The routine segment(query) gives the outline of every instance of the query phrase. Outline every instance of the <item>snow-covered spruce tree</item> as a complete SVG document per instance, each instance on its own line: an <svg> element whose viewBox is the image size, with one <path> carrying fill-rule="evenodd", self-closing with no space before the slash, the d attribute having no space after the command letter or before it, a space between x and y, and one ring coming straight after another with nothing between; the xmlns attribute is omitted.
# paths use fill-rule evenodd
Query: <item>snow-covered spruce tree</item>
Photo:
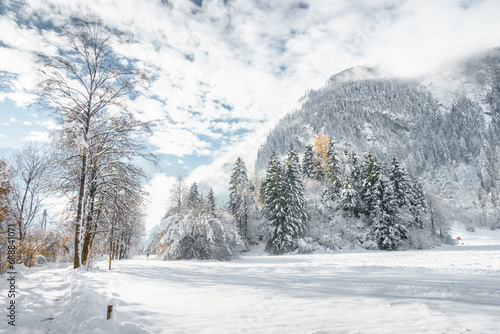
<svg viewBox="0 0 500 334"><path fill-rule="evenodd" d="M243 240L248 241L248 213L250 201L249 196L249 184L246 167L244 162L239 156L234 165L230 181L229 209L234 218L234 222Z"/></svg>
<svg viewBox="0 0 500 334"><path fill-rule="evenodd" d="M304 197L304 185L300 177L299 159L293 144L291 144L289 149L286 163L285 178L285 183L284 194L287 199L287 219L295 234L295 236L300 236L305 232L308 219L306 204L306 201Z"/></svg>
<svg viewBox="0 0 500 334"><path fill-rule="evenodd" d="M188 194L186 201L187 208L192 211L197 212L200 210L201 198L200 193L199 195L198 187L196 182L193 182L193 183L190 188Z"/></svg>
<svg viewBox="0 0 500 334"><path fill-rule="evenodd" d="M362 167L355 152L354 151L348 154L349 158L348 157L349 165L349 172L351 183L352 188L354 189L359 193L363 192L362 191L363 184Z"/></svg>
<svg viewBox="0 0 500 334"><path fill-rule="evenodd" d="M408 218L405 224L411 227L416 227L422 229L424 228L424 219L426 212L425 196L421 186L418 182L412 180L401 166L395 157L390 166L388 177L395 196L396 202L399 208Z"/></svg>
<svg viewBox="0 0 500 334"><path fill-rule="evenodd" d="M392 185L393 190L396 202L399 208L410 205L411 187L411 182L406 172L401 168L399 163L396 158L393 158L390 168L389 179Z"/></svg>
<svg viewBox="0 0 500 334"><path fill-rule="evenodd" d="M207 197L207 213L210 215L214 215L216 211L216 202L215 197L212 186L209 190Z"/></svg>
<svg viewBox="0 0 500 334"><path fill-rule="evenodd" d="M351 182L349 177L345 177L344 186L341 192L340 197L340 202L342 209L347 212L348 217L357 217L359 214L359 209L360 205L359 200L359 195L357 191L351 186Z"/></svg>
<svg viewBox="0 0 500 334"><path fill-rule="evenodd" d="M308 218L304 196L304 186L300 178L298 158L292 143L289 150L285 168L282 167L275 155L271 155L265 182L265 205L267 217L270 221L273 228L271 237L267 244L267 250L274 254L280 254L292 251L296 248L295 239L303 235L305 231Z"/></svg>
<svg viewBox="0 0 500 334"><path fill-rule="evenodd" d="M284 225L285 215L285 202L283 194L284 171L282 166L274 150L273 150L269 158L268 165L266 172L266 176L262 184L261 193L264 205L264 212L267 219L271 224L273 231L271 236L267 243L266 248L271 252L275 253L281 248L274 244L274 240L278 238L278 236L276 232L281 233L280 227Z"/></svg>
<svg viewBox="0 0 500 334"><path fill-rule="evenodd" d="M313 146L311 145L307 145L304 152L302 166L302 173L303 177L311 179L315 178L316 173L316 169L314 157Z"/></svg>
<svg viewBox="0 0 500 334"><path fill-rule="evenodd" d="M330 187L334 195L335 194L339 194L341 190L342 186L341 178L339 170L338 162L338 158L336 154L334 145L331 139L328 143L327 158L327 168L326 175L329 182Z"/></svg>
<svg viewBox="0 0 500 334"><path fill-rule="evenodd" d="M407 238L407 231L405 227L400 224L400 218L398 205L393 192L390 182L385 176L380 176L374 185L374 190L372 198L374 201L374 207L371 213L372 223L372 235L379 248L383 250L396 250L403 240Z"/></svg>
<svg viewBox="0 0 500 334"><path fill-rule="evenodd" d="M378 199L376 193L376 185L380 179L381 175L381 166L375 158L370 152L364 152L364 158L361 178L362 182L361 191L361 196L364 206L364 212L368 214L372 213L374 211L376 203Z"/></svg>
<svg viewBox="0 0 500 334"><path fill-rule="evenodd" d="M417 227L424 230L424 218L426 215L426 202L425 195L422 188L421 184L416 181L413 181L410 183L411 187L410 189L411 193L409 207L409 212L412 217L412 221L410 222L410 226Z"/></svg>
<svg viewBox="0 0 500 334"><path fill-rule="evenodd" d="M348 153L344 152L344 157L343 161L345 165L343 166L337 165L338 170L344 169L344 182L337 200L339 201L344 209L349 211L354 214L355 217L359 217L359 213L365 212L364 204L362 200L362 185L363 183L361 167L356 156L355 152Z"/></svg>

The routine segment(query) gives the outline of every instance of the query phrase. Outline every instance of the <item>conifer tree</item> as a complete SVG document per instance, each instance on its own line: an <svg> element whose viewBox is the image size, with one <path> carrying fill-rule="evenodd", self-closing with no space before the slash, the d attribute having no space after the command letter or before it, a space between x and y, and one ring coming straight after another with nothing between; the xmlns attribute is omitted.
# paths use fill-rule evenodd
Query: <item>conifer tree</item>
<svg viewBox="0 0 500 334"><path fill-rule="evenodd" d="M302 234L305 230L308 218L305 198L304 197L304 186L300 177L299 160L293 144L291 144L288 153L286 164L285 182L284 195L287 199L287 216L290 225L293 225L294 237Z"/></svg>
<svg viewBox="0 0 500 334"><path fill-rule="evenodd" d="M342 185L340 179L338 164L338 158L337 158L333 142L329 140L328 144L327 157L327 168L326 175L332 189L336 193L340 192Z"/></svg>
<svg viewBox="0 0 500 334"><path fill-rule="evenodd" d="M377 199L375 193L376 189L375 185L377 184L380 179L381 175L381 168L377 160L373 156L370 152L364 152L364 161L362 173L362 178L361 195L364 205L364 209L366 213L370 213L374 210Z"/></svg>
<svg viewBox="0 0 500 334"><path fill-rule="evenodd" d="M415 181L410 184L411 185L410 189L411 193L409 203L409 211L413 219L410 225L415 227L424 228L424 218L426 214L426 202L425 195L422 188L421 184Z"/></svg>
<svg viewBox="0 0 500 334"><path fill-rule="evenodd" d="M351 185L358 193L361 192L363 183L362 172L362 167L359 162L356 154L353 150L353 152L349 153L350 167L349 166L350 172L349 170L350 174Z"/></svg>
<svg viewBox="0 0 500 334"><path fill-rule="evenodd" d="M389 179L392 185L393 190L396 202L399 208L410 205L411 185L408 176L404 170L400 166L399 162L394 157L391 166L391 171L390 169Z"/></svg>
<svg viewBox="0 0 500 334"><path fill-rule="evenodd" d="M262 189L261 193L263 200L266 215L271 222L274 218L274 213L276 206L281 204L280 198L282 189L281 184L283 181L283 168L277 157L275 151L273 150L269 158L268 166L266 172L266 177L262 184Z"/></svg>
<svg viewBox="0 0 500 334"><path fill-rule="evenodd" d="M273 228L271 237L268 242L267 249L274 254L280 254L294 250L295 246L295 239L303 234L305 230L308 217L306 211L306 203L304 197L304 187L300 178L298 161L298 157L292 144L289 150L286 165L284 169L279 162L274 153L271 155L264 186L265 192L265 202L266 214Z"/></svg>
<svg viewBox="0 0 500 334"><path fill-rule="evenodd" d="M302 165L302 173L303 177L311 179L315 178L316 174L316 168L315 164L313 146L308 144L305 148Z"/></svg>
<svg viewBox="0 0 500 334"><path fill-rule="evenodd" d="M273 253L278 254L285 250L282 249L283 244L281 227L285 225L285 210L286 204L282 193L284 186L283 168L276 155L275 151L273 150L269 158L268 166L266 172L266 177L262 185L262 191L265 213L266 217L271 224L273 229L271 238L269 240L266 248Z"/></svg>
<svg viewBox="0 0 500 334"><path fill-rule="evenodd" d="M355 189L351 186L351 182L349 178L350 177L346 177L343 188L340 195L340 202L342 209L348 212L350 216L358 216L360 203L359 202L359 195Z"/></svg>
<svg viewBox="0 0 500 334"><path fill-rule="evenodd" d="M398 161L394 158L391 164L391 168L389 174L389 180L394 194L395 200L400 210L406 210L411 215L412 220L408 222L408 225L414 227L423 228L424 222L423 220L425 216L426 212L425 196L421 186L418 182L411 180L405 170L400 165Z"/></svg>
<svg viewBox="0 0 500 334"><path fill-rule="evenodd" d="M402 240L407 238L407 231L405 227L400 224L400 217L398 205L389 181L386 177L383 176L378 178L374 186L373 200L375 200L373 210L371 214L372 222L372 234L380 249L385 250L394 250L398 248L402 241Z"/></svg>
<svg viewBox="0 0 500 334"><path fill-rule="evenodd" d="M190 188L187 199L187 206L189 210L193 210L195 211L199 209L200 201L201 203L201 198L198 189L197 183L195 182L194 181Z"/></svg>
<svg viewBox="0 0 500 334"><path fill-rule="evenodd" d="M236 227L237 227L242 239L246 241L248 238L248 217L249 195L249 184L247 174L247 170L244 162L239 156L234 165L230 181L229 209L233 215Z"/></svg>
<svg viewBox="0 0 500 334"><path fill-rule="evenodd" d="M216 210L216 205L215 196L213 190L213 188L210 188L210 189L207 196L207 207L208 213L212 215L215 214Z"/></svg>

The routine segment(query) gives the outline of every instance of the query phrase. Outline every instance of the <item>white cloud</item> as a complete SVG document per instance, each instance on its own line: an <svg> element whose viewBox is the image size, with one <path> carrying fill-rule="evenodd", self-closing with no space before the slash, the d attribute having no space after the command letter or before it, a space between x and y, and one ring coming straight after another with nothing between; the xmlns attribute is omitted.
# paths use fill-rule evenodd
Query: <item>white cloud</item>
<svg viewBox="0 0 500 334"><path fill-rule="evenodd" d="M158 147L157 153L166 154L171 154L181 156L196 154L201 156L205 155L209 155L212 153L209 149L211 145L207 142L199 139L197 136L187 129L172 127L174 126L161 126L155 130L154 135L149 138L150 142Z"/></svg>
<svg viewBox="0 0 500 334"><path fill-rule="evenodd" d="M35 102L36 98L37 97L33 94L20 91L17 92L8 93L7 92L6 97L12 101L14 101L17 106L22 107L26 107Z"/></svg>
<svg viewBox="0 0 500 334"><path fill-rule="evenodd" d="M50 142L50 133L46 131L30 131L28 135L22 138L22 140L27 141L43 142L46 143Z"/></svg>
<svg viewBox="0 0 500 334"><path fill-rule="evenodd" d="M37 121L37 124L49 130L55 130L60 129L60 125L56 124L53 120L46 120L44 121Z"/></svg>

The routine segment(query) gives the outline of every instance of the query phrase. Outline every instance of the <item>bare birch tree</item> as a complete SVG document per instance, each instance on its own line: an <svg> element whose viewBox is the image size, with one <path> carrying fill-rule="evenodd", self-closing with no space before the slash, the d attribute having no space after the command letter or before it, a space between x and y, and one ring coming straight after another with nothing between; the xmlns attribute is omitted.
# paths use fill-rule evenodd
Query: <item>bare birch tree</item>
<svg viewBox="0 0 500 334"><path fill-rule="evenodd" d="M74 221L75 234L74 239L74 268L81 266L82 232L85 228L89 202L89 181L94 182L95 176L90 180L90 171L101 157L107 155L109 160L118 150L121 159L125 159L141 153L138 149L139 141L133 134L146 129L145 124L136 120L133 114L126 109L126 100L134 97L136 89L145 78L144 74L134 66L133 62L119 57L113 52L113 44L127 42L125 35L105 26L97 15L87 14L71 19L61 32L61 36L65 38L65 43L56 55L38 54L41 79L39 85L40 106L53 111L54 118L62 125L58 143L68 154L65 165L70 166L74 174L66 180L74 183L75 214ZM126 147L126 141L136 144Z"/></svg>
<svg viewBox="0 0 500 334"><path fill-rule="evenodd" d="M19 241L22 242L34 220L41 208L44 196L50 191L48 180L51 167L50 154L46 149L32 145L24 147L20 153L16 155L12 163L14 189L12 193L12 197L14 212L14 218L17 222L19 234Z"/></svg>

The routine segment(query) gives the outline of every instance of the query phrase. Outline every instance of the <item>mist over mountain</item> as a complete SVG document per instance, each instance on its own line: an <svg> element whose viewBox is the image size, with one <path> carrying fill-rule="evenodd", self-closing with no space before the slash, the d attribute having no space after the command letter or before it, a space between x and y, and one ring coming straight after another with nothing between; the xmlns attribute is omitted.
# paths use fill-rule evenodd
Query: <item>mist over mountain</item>
<svg viewBox="0 0 500 334"><path fill-rule="evenodd" d="M412 79L390 78L374 68L358 67L349 69L332 76L324 87L309 91L302 99L302 106L282 119L270 133L266 141L259 149L256 165L257 170L264 170L271 151L275 150L278 155L284 155L290 144L294 143L298 151L303 151L306 144L310 144L317 133L325 134L334 141L336 149L359 152L369 150L380 160L390 162L394 157L401 161L410 174L423 183L426 193L442 201L450 220L487 225L489 221L498 220L497 205L500 201L498 193L500 173L500 48L495 48L485 53L448 66L440 73Z"/></svg>

